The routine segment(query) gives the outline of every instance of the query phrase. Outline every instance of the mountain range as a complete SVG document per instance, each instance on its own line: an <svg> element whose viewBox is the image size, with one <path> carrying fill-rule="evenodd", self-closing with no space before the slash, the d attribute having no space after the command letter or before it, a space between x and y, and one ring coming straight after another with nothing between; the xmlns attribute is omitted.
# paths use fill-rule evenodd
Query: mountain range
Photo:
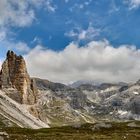
<svg viewBox="0 0 140 140"><path fill-rule="evenodd" d="M33 78L29 75L26 67L26 63L23 57L17 55L12 51L8 51L5 60L2 65L0 73L0 125L9 126L16 126L36 129L70 125L75 125L89 123L93 123L101 121L119 121L136 120L140 120L140 79L134 83L101 83L95 84L92 82L78 82L71 85L67 85L59 83L55 83L48 80L37 78Z"/></svg>

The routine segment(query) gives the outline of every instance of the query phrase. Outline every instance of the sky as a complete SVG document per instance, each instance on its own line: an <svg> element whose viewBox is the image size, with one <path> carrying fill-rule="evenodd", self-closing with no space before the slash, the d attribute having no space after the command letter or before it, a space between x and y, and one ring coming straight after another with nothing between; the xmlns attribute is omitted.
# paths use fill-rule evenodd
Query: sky
<svg viewBox="0 0 140 140"><path fill-rule="evenodd" d="M29 74L34 77L38 77L56 82L69 83L76 81L83 80L99 82L132 82L140 79L140 5L140 0L25 0L0 0L0 66L5 58L7 50L12 50L19 54L23 55L26 61Z"/></svg>

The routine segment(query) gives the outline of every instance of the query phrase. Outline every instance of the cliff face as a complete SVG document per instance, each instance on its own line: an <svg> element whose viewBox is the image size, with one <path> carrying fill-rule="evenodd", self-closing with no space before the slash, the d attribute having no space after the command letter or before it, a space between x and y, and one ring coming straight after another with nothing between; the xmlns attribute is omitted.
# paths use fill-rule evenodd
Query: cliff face
<svg viewBox="0 0 140 140"><path fill-rule="evenodd" d="M22 56L18 56L12 51L8 51L7 53L7 57L3 64L2 63L2 68L0 72L0 87L1 89L8 88L12 88L17 89L20 95L21 99L21 103L26 104L34 104L35 102L35 95L37 91L35 88L36 87L34 82L35 81L31 80L26 68L26 64Z"/></svg>

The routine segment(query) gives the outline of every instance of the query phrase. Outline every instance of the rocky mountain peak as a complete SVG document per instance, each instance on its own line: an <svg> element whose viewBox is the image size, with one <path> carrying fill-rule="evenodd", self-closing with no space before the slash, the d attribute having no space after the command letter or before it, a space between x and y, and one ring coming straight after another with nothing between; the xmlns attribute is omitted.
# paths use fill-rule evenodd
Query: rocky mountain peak
<svg viewBox="0 0 140 140"><path fill-rule="evenodd" d="M19 95L21 98L21 103L26 104L34 104L35 102L35 91L36 93L34 82L30 77L27 71L26 64L24 59L20 54L19 56L14 53L14 52L9 50L7 53L7 55L6 59L2 65L2 68L0 72L0 87L1 89L8 88L12 88L17 89L18 93L19 91Z"/></svg>

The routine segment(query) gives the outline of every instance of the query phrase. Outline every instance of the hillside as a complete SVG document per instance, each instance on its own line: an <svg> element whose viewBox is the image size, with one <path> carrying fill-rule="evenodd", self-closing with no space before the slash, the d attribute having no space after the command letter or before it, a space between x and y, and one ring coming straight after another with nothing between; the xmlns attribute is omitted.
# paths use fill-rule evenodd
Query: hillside
<svg viewBox="0 0 140 140"><path fill-rule="evenodd" d="M37 78L31 78L28 73L26 66L26 62L22 56L17 56L13 51L8 51L0 73L0 115L6 119L1 119L1 124L3 124L5 120L9 121L10 125L16 125L20 127L32 128L36 129L43 128L72 125L77 124L93 123L103 121L119 121L140 120L140 86L139 81L135 83L131 84L121 83L113 84L115 83L103 83L95 85L94 84L86 83L80 85L74 88L60 83L55 83L48 80L41 79Z"/></svg>

